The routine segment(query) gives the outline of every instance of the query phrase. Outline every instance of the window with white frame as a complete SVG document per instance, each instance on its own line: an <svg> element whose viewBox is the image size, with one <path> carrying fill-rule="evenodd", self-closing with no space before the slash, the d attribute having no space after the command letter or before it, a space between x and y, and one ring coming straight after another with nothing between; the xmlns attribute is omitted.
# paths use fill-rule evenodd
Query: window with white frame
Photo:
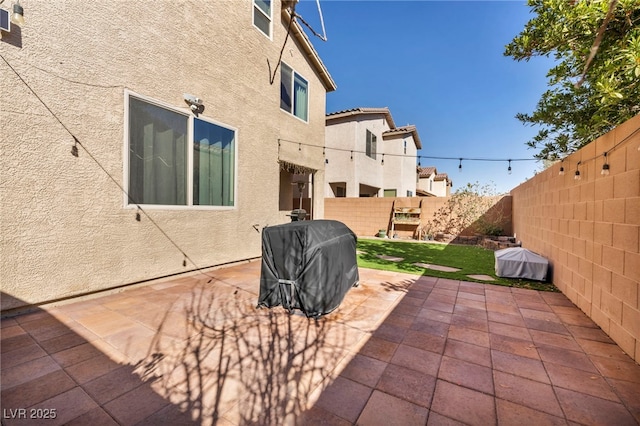
<svg viewBox="0 0 640 426"><path fill-rule="evenodd" d="M366 133L366 156L367 156L375 160L376 158L377 146L376 148L377 142L377 137L371 131L367 130Z"/></svg>
<svg viewBox="0 0 640 426"><path fill-rule="evenodd" d="M128 133L127 137L128 165L128 204L179 206L218 206L231 207L235 205L236 159L236 130L180 111L127 93L126 100L128 104Z"/></svg>
<svg viewBox="0 0 640 426"><path fill-rule="evenodd" d="M264 33L267 37L271 38L272 13L271 0L253 0L253 24Z"/></svg>
<svg viewBox="0 0 640 426"><path fill-rule="evenodd" d="M290 67L284 63L281 63L281 89L280 108L301 119L308 122L308 82Z"/></svg>

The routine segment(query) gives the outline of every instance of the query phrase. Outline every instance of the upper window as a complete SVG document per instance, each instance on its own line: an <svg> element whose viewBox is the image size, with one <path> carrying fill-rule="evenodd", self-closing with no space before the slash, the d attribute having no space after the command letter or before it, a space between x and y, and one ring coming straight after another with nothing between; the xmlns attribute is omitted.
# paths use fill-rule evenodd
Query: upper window
<svg viewBox="0 0 640 426"><path fill-rule="evenodd" d="M377 137L371 131L367 130L366 137L366 155L371 158L376 160L376 153Z"/></svg>
<svg viewBox="0 0 640 426"><path fill-rule="evenodd" d="M281 62L281 93L280 108L288 112L305 121L308 121L308 82L290 67Z"/></svg>
<svg viewBox="0 0 640 426"><path fill-rule="evenodd" d="M271 39L271 31L272 15L271 0L253 0L253 24L259 29L267 36Z"/></svg>
<svg viewBox="0 0 640 426"><path fill-rule="evenodd" d="M236 131L203 119L129 95L128 134L128 203L148 205L181 206L235 206L235 197Z"/></svg>

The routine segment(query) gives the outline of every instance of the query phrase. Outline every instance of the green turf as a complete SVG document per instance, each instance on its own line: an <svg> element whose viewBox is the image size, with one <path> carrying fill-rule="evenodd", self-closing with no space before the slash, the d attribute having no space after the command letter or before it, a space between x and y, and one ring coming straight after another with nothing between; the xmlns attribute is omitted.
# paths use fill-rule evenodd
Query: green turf
<svg viewBox="0 0 640 426"><path fill-rule="evenodd" d="M377 269L458 280L477 282L548 291L559 291L553 284L529 280L496 277L494 267L495 263L494 252L490 250L474 246L390 240L359 239L357 245L358 253L358 266L368 268ZM414 266L413 263L421 263L452 267L460 269L456 272L445 272ZM476 275L487 275L493 277L495 281L486 281L478 280L468 277L469 274ZM383 255L404 258L399 262L395 262L378 258L377 255Z"/></svg>

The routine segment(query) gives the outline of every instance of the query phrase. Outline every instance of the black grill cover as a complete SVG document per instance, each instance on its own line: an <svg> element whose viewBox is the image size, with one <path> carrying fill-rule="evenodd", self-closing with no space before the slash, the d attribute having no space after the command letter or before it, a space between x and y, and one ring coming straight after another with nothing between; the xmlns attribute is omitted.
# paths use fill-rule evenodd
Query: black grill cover
<svg viewBox="0 0 640 426"><path fill-rule="evenodd" d="M314 220L312 221L300 221L264 228L262 234L262 263L258 307L273 307L281 305L289 311L300 310L308 317L317 318L334 310L339 306L348 290L359 282L359 276L356 258L356 235L343 223L330 220Z"/></svg>

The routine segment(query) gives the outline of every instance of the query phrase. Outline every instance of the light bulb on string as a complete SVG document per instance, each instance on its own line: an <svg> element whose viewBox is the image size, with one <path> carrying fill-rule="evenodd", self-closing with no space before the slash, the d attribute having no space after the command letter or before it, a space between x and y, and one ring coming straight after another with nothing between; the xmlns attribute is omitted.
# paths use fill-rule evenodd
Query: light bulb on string
<svg viewBox="0 0 640 426"><path fill-rule="evenodd" d="M608 176L610 173L610 167L607 160L607 152L604 152L604 163L602 167L601 174L601 175L606 176Z"/></svg>
<svg viewBox="0 0 640 426"><path fill-rule="evenodd" d="M511 175L512 173L511 161L513 160L509 159L508 162L509 163L508 167L507 171L508 169L508 174Z"/></svg>

